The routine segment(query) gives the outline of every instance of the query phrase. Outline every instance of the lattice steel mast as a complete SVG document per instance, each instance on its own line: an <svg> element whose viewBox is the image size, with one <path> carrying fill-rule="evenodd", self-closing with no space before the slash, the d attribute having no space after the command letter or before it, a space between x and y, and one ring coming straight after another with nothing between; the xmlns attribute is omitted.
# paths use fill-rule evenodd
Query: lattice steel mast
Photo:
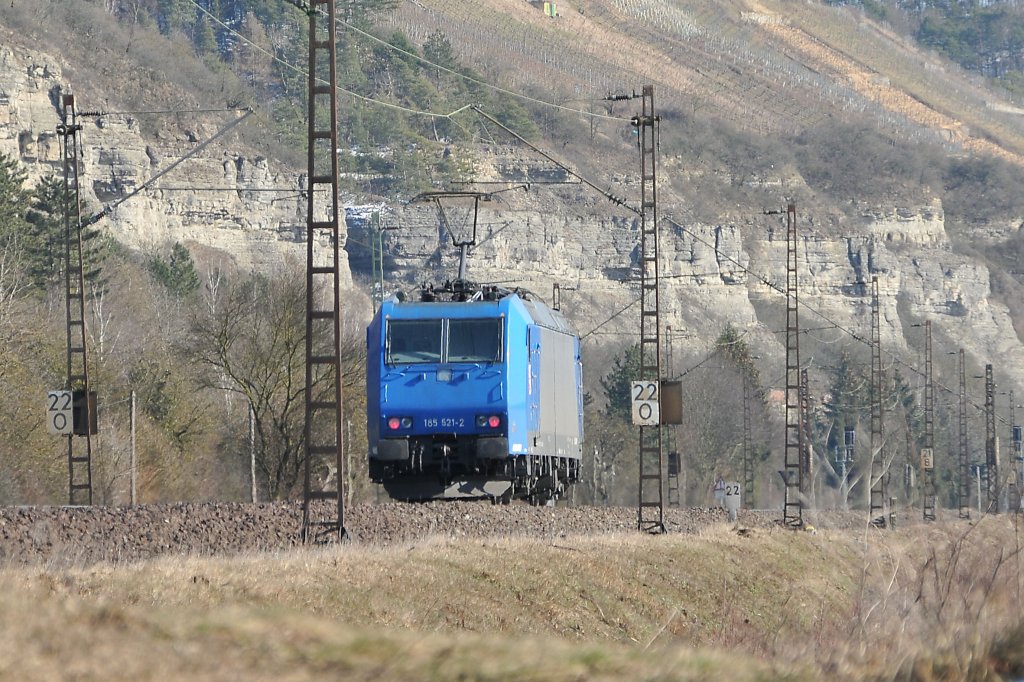
<svg viewBox="0 0 1024 682"><path fill-rule="evenodd" d="M967 422L966 372L964 351L962 347L959 351L959 373L960 377L959 394L959 458L957 491L958 495L959 519L970 519L969 465Z"/></svg>
<svg viewBox="0 0 1024 682"><path fill-rule="evenodd" d="M922 480L923 492L923 520L933 522L936 518L936 500L937 496L934 475L934 395L933 372L932 337L931 320L925 322L925 376L924 399L924 444L921 455Z"/></svg>
<svg viewBox="0 0 1024 682"><path fill-rule="evenodd" d="M302 537L307 543L315 526L342 539L346 533L344 525L344 483L346 479L343 448L342 373L340 351L340 258L341 240L338 189L338 138L337 134L335 0L309 0L309 35L307 208L305 424L305 458ZM313 490L310 477L314 460L334 463L337 483L335 489ZM335 501L331 511L314 518L312 503L318 500Z"/></svg>
<svg viewBox="0 0 1024 682"><path fill-rule="evenodd" d="M751 400L752 388L749 378L744 374L742 382L743 395L743 503L745 508L752 510L754 502L754 459L752 439L752 411Z"/></svg>
<svg viewBox="0 0 1024 682"><path fill-rule="evenodd" d="M1000 479L1000 469L996 444L995 411L995 385L992 364L985 364L985 396L986 450L986 481L987 509L989 513L999 513L1001 509L1001 499L1002 483Z"/></svg>
<svg viewBox="0 0 1024 682"><path fill-rule="evenodd" d="M801 470L802 474L800 491L802 499L810 503L813 484L811 473L812 450L811 439L810 408L810 399L808 373L806 368L802 368L800 372L800 404L802 449L801 450Z"/></svg>
<svg viewBox="0 0 1024 682"><path fill-rule="evenodd" d="M671 506L680 506L681 502L679 479L681 467L681 455L676 449L675 426L667 426L665 433L665 447L668 453L667 479L667 503ZM666 376L672 377L675 375L672 336L672 327L666 327L665 334L664 354L666 371Z"/></svg>
<svg viewBox="0 0 1024 682"><path fill-rule="evenodd" d="M85 283L81 201L79 178L79 137L81 126L77 120L74 95L65 93L61 99L62 105L61 123L57 129L62 140L64 182L63 203L65 242L66 323L67 353L67 390L73 392L75 408L84 422L75 421L75 433L68 435L69 504L92 504L92 479L91 475L92 439L95 405L92 396L88 367L87 338L85 315ZM78 435L84 436L84 450L75 442Z"/></svg>
<svg viewBox="0 0 1024 682"><path fill-rule="evenodd" d="M869 507L869 517L873 522L884 523L886 491L885 479L886 475L886 465L884 453L884 427L883 423L882 394L883 381L881 359L880 336L880 303L877 277L872 277L871 339L872 363L871 379L872 383L871 399L870 474Z"/></svg>
<svg viewBox="0 0 1024 682"><path fill-rule="evenodd" d="M641 274L640 354L640 380L660 382L662 377L659 319L659 273L656 162L659 117L655 115L653 85L644 85L642 92L642 113L631 121L637 129L641 160L641 240L639 257ZM643 532L659 533L665 531L664 516L664 491L662 426L639 426L639 486L638 529Z"/></svg>
<svg viewBox="0 0 1024 682"><path fill-rule="evenodd" d="M799 303L798 288L796 206L791 202L786 209L787 235L787 289L786 366L786 409L784 469L785 491L783 524L788 527L795 528L802 527L804 472L802 465L804 452L800 391L799 322Z"/></svg>
<svg viewBox="0 0 1024 682"><path fill-rule="evenodd" d="M1021 457L1022 453L1021 428L1016 422L1015 401L1014 392L1011 388L1009 392L1010 412L1010 456L1013 463L1011 469L1013 473L1013 493L1009 496L1011 508L1008 510L1014 513L1021 512L1021 468L1022 464Z"/></svg>

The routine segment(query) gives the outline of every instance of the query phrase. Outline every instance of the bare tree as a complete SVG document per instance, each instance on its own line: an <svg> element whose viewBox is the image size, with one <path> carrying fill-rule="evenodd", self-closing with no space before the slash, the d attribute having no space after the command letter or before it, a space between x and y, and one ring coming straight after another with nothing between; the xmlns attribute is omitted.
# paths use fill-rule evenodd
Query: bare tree
<svg viewBox="0 0 1024 682"><path fill-rule="evenodd" d="M294 492L304 468L305 434L304 392L305 388L305 276L302 267L293 263L268 276L257 276L216 289L217 301L197 308L192 319L190 356L209 370L202 382L206 388L225 391L240 396L253 407L257 469L269 495L274 498L286 497ZM346 375L349 385L359 380L361 360L358 343L351 337L343 341L342 358L346 365ZM328 382L313 387L315 393L328 390ZM314 395L317 400L330 398Z"/></svg>

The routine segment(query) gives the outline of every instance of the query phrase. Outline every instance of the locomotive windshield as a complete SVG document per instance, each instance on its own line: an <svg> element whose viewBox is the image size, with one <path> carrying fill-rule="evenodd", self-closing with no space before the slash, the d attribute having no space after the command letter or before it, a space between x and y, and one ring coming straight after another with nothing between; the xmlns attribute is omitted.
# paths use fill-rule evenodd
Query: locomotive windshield
<svg viewBox="0 0 1024 682"><path fill-rule="evenodd" d="M495 318L484 319L420 320L388 320L387 352L386 363L391 365L400 364L456 362L489 363L499 362L502 358L502 320Z"/></svg>
<svg viewBox="0 0 1024 682"><path fill-rule="evenodd" d="M388 364L431 363L441 362L442 336L442 320L437 320L392 320L388 322Z"/></svg>
<svg viewBox="0 0 1024 682"><path fill-rule="evenodd" d="M494 318L488 319L454 319L449 321L447 361L452 362L497 362L501 360L501 320Z"/></svg>

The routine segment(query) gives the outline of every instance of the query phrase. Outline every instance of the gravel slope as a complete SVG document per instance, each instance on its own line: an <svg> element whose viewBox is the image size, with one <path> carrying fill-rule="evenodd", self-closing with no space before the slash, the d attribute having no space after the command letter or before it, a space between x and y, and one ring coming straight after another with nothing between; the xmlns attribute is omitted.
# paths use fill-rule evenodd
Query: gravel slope
<svg viewBox="0 0 1024 682"><path fill-rule="evenodd" d="M185 503L128 507L0 507L0 566L81 566L103 561L132 562L159 556L180 554L227 555L253 551L280 551L299 546L302 512L300 503L250 504L212 503ZM353 543L379 545L413 542L430 536L453 537L528 536L538 537L635 531L637 509L622 507L535 507L520 503L504 506L472 502L433 502L413 504L397 503L353 506L346 510L346 528ZM695 532L709 525L728 521L724 509L666 509L666 522L669 532ZM780 515L776 512L742 512L741 526L766 527L776 524Z"/></svg>

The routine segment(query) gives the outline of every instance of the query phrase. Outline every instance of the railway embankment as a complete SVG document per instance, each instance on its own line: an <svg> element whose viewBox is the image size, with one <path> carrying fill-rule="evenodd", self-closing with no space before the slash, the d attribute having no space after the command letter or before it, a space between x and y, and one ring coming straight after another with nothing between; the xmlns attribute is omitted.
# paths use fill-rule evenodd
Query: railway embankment
<svg viewBox="0 0 1024 682"><path fill-rule="evenodd" d="M862 515L822 515L815 533L784 530L768 512L729 523L718 510L671 510L668 534L655 536L633 532L634 510L449 504L387 505L352 507L349 527L378 538L309 548L296 545L297 507L202 505L136 508L135 531L165 546L148 561L122 557L65 563L55 551L31 561L9 554L0 575L0 679L262 679L489 680L717 680L818 679L994 680L1017 676L1024 668L1024 635L1017 606L1023 578L1016 518L1004 516L903 523L885 530L857 522ZM63 542L54 525L86 537L78 509L4 509L1 546L10 548L12 527L36 534L31 542ZM265 551L247 551L243 539L255 537L260 528ZM213 540L235 534L235 549L213 550ZM145 531L139 518L148 514L168 532ZM231 517L250 512L247 535ZM193 533L210 539L184 550ZM124 511L93 509L92 513L115 515Z"/></svg>
<svg viewBox="0 0 1024 682"><path fill-rule="evenodd" d="M283 502L262 504L212 503L186 503L112 507L73 507L45 506L0 508L0 565L15 566L47 565L57 567L84 566L100 562L127 563L167 556L226 556L257 552L281 552L301 546L302 509L299 503ZM420 542L433 538L556 537L632 532L637 527L635 508L561 505L550 507L525 504L495 505L485 502L449 502L363 504L347 507L345 525L351 546L379 547ZM668 532L693 533L728 519L723 509L690 508L665 510ZM773 512L743 511L739 522L746 527L770 527L781 514Z"/></svg>

